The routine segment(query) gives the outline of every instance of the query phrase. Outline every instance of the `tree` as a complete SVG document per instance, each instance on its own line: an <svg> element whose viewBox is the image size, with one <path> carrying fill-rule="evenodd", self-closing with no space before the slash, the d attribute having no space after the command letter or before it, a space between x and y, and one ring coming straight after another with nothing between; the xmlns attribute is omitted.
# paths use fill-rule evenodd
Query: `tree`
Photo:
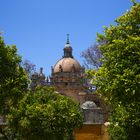
<svg viewBox="0 0 140 140"><path fill-rule="evenodd" d="M98 69L100 66L101 68L102 62L100 60L102 57L101 50L100 52L99 45L102 43L96 43L90 46L90 47L81 53L81 56L84 60L84 64L88 70L89 69L93 68Z"/></svg>
<svg viewBox="0 0 140 140"><path fill-rule="evenodd" d="M15 47L14 45L10 47L11 46L5 45L5 44L3 39L1 35L0 37L0 114L2 115L6 115L8 112L10 106L15 106L20 99L21 99L23 94L27 89L27 75L26 75L24 70L21 66L21 58L17 53L16 45Z"/></svg>
<svg viewBox="0 0 140 140"><path fill-rule="evenodd" d="M22 66L25 70L28 75L29 80L30 79L32 75L35 71L36 67L36 65L32 63L28 60L26 60L22 62Z"/></svg>
<svg viewBox="0 0 140 140"><path fill-rule="evenodd" d="M59 94L55 92L53 88L43 87L37 87L35 91L31 91L27 94L24 97L19 103L18 107L16 108L11 107L11 112L9 115L8 119L9 123L9 127L13 132L13 136L20 139L22 138L32 140L38 139L36 140L48 139L53 140L53 139L57 140L58 139L63 140L64 137L68 137L68 138L72 136L73 130L76 127L80 126L82 123L82 116L79 105L73 101L68 97Z"/></svg>
<svg viewBox="0 0 140 140"><path fill-rule="evenodd" d="M110 27L106 27L103 35L98 34L98 41L106 40L105 44L100 45L100 48L103 55L102 62L103 64L94 77L93 81L94 81L97 87L97 91L103 96L106 101L111 104L113 110L110 120L110 124L109 128L110 136L113 140L125 140L140 139L139 128L140 130L140 118L139 120L140 112L140 3L135 3L131 8L131 9L121 16L116 20L116 26L111 25Z"/></svg>

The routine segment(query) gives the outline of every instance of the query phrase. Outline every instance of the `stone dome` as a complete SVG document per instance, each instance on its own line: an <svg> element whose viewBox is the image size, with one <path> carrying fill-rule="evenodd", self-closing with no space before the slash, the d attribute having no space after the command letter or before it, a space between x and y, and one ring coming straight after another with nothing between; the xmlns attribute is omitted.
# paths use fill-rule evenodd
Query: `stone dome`
<svg viewBox="0 0 140 140"><path fill-rule="evenodd" d="M92 109L97 107L97 105L92 101L87 101L81 105L81 108L84 109Z"/></svg>
<svg viewBox="0 0 140 140"><path fill-rule="evenodd" d="M65 57L63 58L56 63L54 67L54 73L61 72L61 70L64 72L70 72L74 71L75 72L79 72L81 70L81 66L78 61L70 57L66 58Z"/></svg>

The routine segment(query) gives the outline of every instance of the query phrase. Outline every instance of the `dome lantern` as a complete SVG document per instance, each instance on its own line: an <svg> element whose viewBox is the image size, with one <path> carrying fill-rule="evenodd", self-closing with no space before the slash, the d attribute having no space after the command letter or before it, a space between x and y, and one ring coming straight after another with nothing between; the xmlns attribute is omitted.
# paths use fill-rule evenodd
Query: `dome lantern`
<svg viewBox="0 0 140 140"><path fill-rule="evenodd" d="M73 58L72 52L72 48L69 41L69 34L67 34L67 40L64 50L64 54L63 58Z"/></svg>

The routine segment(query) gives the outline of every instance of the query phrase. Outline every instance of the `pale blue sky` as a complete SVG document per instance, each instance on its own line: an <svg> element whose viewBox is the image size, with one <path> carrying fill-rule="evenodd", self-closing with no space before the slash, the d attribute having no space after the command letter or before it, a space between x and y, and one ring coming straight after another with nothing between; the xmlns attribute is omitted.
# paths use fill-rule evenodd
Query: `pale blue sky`
<svg viewBox="0 0 140 140"><path fill-rule="evenodd" d="M6 44L16 44L18 49L18 53L24 58L22 59L27 59L36 64L37 68L42 67L44 68L44 72L46 75L50 74L51 68L56 62L58 60L62 57L63 53L63 49L66 42L66 34L69 33L70 35L70 41L73 48L73 53L75 58L82 64L82 61L80 57L80 53L94 43L96 39L97 32L102 33L103 31L103 26L109 26L110 24L114 24L114 20L128 10L132 4L129 0L0 0L0 30L3 34ZM140 0L136 1L140 3Z"/></svg>

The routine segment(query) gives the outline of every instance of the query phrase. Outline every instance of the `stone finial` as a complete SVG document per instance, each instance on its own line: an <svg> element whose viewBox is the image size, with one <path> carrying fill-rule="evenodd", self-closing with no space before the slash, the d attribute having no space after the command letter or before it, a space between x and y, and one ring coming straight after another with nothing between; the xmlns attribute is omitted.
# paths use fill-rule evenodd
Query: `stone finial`
<svg viewBox="0 0 140 140"><path fill-rule="evenodd" d="M43 68L41 66L40 70L40 74L43 74Z"/></svg>
<svg viewBox="0 0 140 140"><path fill-rule="evenodd" d="M49 83L49 79L47 75L46 82Z"/></svg>

